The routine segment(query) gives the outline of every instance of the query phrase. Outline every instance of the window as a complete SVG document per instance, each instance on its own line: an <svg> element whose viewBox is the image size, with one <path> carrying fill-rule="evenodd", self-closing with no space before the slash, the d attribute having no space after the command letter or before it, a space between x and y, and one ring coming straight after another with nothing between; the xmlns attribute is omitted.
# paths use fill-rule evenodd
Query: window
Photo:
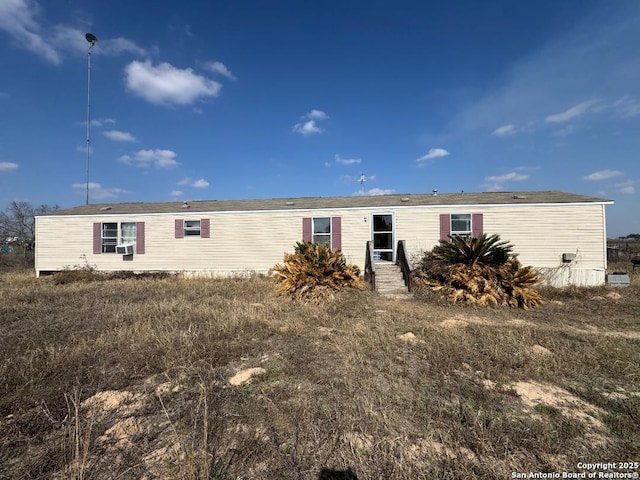
<svg viewBox="0 0 640 480"><path fill-rule="evenodd" d="M184 225L184 236L201 236L201 220L185 220Z"/></svg>
<svg viewBox="0 0 640 480"><path fill-rule="evenodd" d="M211 222L209 218L201 218L203 219L193 220L175 219L175 238L183 238L187 236L205 238L210 238Z"/></svg>
<svg viewBox="0 0 640 480"><path fill-rule="evenodd" d="M115 222L111 223L102 223L101 232L101 253L116 253L116 246L120 244L134 244L136 241L136 236L137 226L136 222L124 222L118 223Z"/></svg>
<svg viewBox="0 0 640 480"><path fill-rule="evenodd" d="M475 238L479 237L484 232L484 222L482 213L475 213L471 214L440 214L440 241L449 241L451 236L472 236Z"/></svg>
<svg viewBox="0 0 640 480"><path fill-rule="evenodd" d="M135 243L136 239L136 222L121 222L120 240L119 244L131 244Z"/></svg>
<svg viewBox="0 0 640 480"><path fill-rule="evenodd" d="M451 214L450 236L454 236L455 235L468 236L472 234L471 223L471 214Z"/></svg>
<svg viewBox="0 0 640 480"><path fill-rule="evenodd" d="M118 223L102 223L101 250L102 253L115 253L118 242Z"/></svg>
<svg viewBox="0 0 640 480"><path fill-rule="evenodd" d="M306 242L310 242L328 245L332 250L341 250L342 242L341 217L302 217L302 240Z"/></svg>
<svg viewBox="0 0 640 480"><path fill-rule="evenodd" d="M331 217L317 217L312 219L313 221L313 235L312 239L313 243L322 244L329 245L327 246L331 247Z"/></svg>

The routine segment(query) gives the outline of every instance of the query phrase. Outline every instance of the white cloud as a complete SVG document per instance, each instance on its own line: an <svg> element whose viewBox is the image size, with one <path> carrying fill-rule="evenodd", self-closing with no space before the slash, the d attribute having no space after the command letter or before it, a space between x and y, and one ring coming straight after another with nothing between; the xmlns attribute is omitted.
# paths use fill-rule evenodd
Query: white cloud
<svg viewBox="0 0 640 480"><path fill-rule="evenodd" d="M213 61L205 64L205 68L212 72L223 76L231 80L235 80L237 79L232 73L226 66L226 65L221 62L217 61Z"/></svg>
<svg viewBox="0 0 640 480"><path fill-rule="evenodd" d="M124 53L128 53L139 56L143 56L147 54L147 51L143 48L139 46L134 42L128 39L121 37L111 39L106 39L103 41L99 41L99 48L96 49L96 53L103 53L109 55L116 56Z"/></svg>
<svg viewBox="0 0 640 480"><path fill-rule="evenodd" d="M133 155L133 157L126 155L119 157L120 162L131 166L143 168L149 168L153 166L160 169L169 169L180 165L180 163L176 161L176 153L170 150L164 150L158 149L150 150L140 150Z"/></svg>
<svg viewBox="0 0 640 480"><path fill-rule="evenodd" d="M498 176L493 176L485 177L485 180L491 182L498 182L500 183L508 181L521 181L529 178L529 175L521 174L515 172L511 172L506 174Z"/></svg>
<svg viewBox="0 0 640 480"><path fill-rule="evenodd" d="M528 179L529 175L518 173L514 171L502 175L494 176L489 176L484 179L487 183L482 185L489 191L499 191L504 189L504 183L514 181L522 181Z"/></svg>
<svg viewBox="0 0 640 480"><path fill-rule="evenodd" d="M15 163L11 162L0 162L0 172L14 171L18 169L19 165Z"/></svg>
<svg viewBox="0 0 640 480"><path fill-rule="evenodd" d="M40 19L41 6L34 0L1 0L0 5L0 30L6 31L12 38L16 47L28 50L56 65L62 63L62 52L87 53L89 45L85 38L85 31L66 25L55 25L51 26L43 25ZM95 53L111 55L118 55L124 53L131 53L137 55L146 55L146 50L140 47L130 40L120 37L121 38L99 40Z"/></svg>
<svg viewBox="0 0 640 480"><path fill-rule="evenodd" d="M479 99L463 105L446 127L447 138L458 141L468 140L470 133L490 132L503 123L505 118L518 127L517 132L523 131L528 122L535 121L528 130L542 130L554 123L543 122L548 116L552 120L562 120L560 113L587 100L599 98L603 102L591 105L583 117L573 117L582 121L586 117L599 125L592 130L604 135L607 130L599 127L607 120L604 115L591 119L605 102L611 102L625 94L638 95L637 73L640 67L640 56L634 53L634 49L624 47L638 44L638 22L640 18L640 4L636 2L626 2L614 10L605 4L585 8L569 27L548 38L541 47L514 58L494 80L494 87L487 89Z"/></svg>
<svg viewBox="0 0 640 480"><path fill-rule="evenodd" d="M308 121L294 125L292 129L293 131L301 134L305 136L313 134L318 134L325 131L317 126L314 120L308 120Z"/></svg>
<svg viewBox="0 0 640 480"><path fill-rule="evenodd" d="M97 200L101 200L111 198L115 198L122 194L127 192L126 190L118 188L105 188L100 185L102 184L90 182L89 185L89 194L90 198ZM84 195L86 194L87 183L77 183L72 185L73 190L76 191L73 193Z"/></svg>
<svg viewBox="0 0 640 480"><path fill-rule="evenodd" d="M211 184L204 179L199 179L192 183L190 186L196 188L205 188L209 186Z"/></svg>
<svg viewBox="0 0 640 480"><path fill-rule="evenodd" d="M491 135L501 137L510 135L515 133L515 128L513 124L508 124L497 128L493 131Z"/></svg>
<svg viewBox="0 0 640 480"><path fill-rule="evenodd" d="M640 102L629 96L624 96L616 101L613 106L622 118L631 118L640 115Z"/></svg>
<svg viewBox="0 0 640 480"><path fill-rule="evenodd" d="M602 171L597 171L588 175L583 178L586 180L593 181L597 181L612 178L623 175L623 172L616 170L600 170Z"/></svg>
<svg viewBox="0 0 640 480"><path fill-rule="evenodd" d="M184 195L184 192L180 190L174 190L170 192L170 196L175 197L179 197Z"/></svg>
<svg viewBox="0 0 640 480"><path fill-rule="evenodd" d="M428 151L430 152L415 160L419 163L450 155L450 152L444 149L440 148L433 148Z"/></svg>
<svg viewBox="0 0 640 480"><path fill-rule="evenodd" d="M631 195L635 194L635 186L638 182L632 179L630 179L615 184L615 188L616 188L618 193L622 194Z"/></svg>
<svg viewBox="0 0 640 480"><path fill-rule="evenodd" d="M61 60L60 54L54 49L50 43L44 40L42 29L36 18L40 15L40 6L34 0L2 0L0 3L0 29L8 33L12 38L15 46L28 50L56 65L60 64Z"/></svg>
<svg viewBox="0 0 640 480"><path fill-rule="evenodd" d="M50 43L55 46L59 50L64 50L82 54L86 54L90 46L85 37L86 31L65 25L55 25L52 29ZM144 56L148 52L131 40L121 37L113 39L105 38L107 39L98 38L98 41L91 51L96 54L103 54L111 56L117 56L125 53L129 53L138 56Z"/></svg>
<svg viewBox="0 0 640 480"><path fill-rule="evenodd" d="M181 69L177 68L168 63L160 63L157 67L152 65L151 61L147 60L143 62L134 61L125 67L125 78L127 89L151 103L158 105L191 105L201 98L218 96L222 87L221 84L194 73L191 68Z"/></svg>
<svg viewBox="0 0 640 480"><path fill-rule="evenodd" d="M314 109L308 113L302 116L301 118L303 121L294 125L292 128L293 131L301 134L305 136L313 134L318 134L323 132L324 130L316 125L316 121L325 120L329 118L327 114L323 111Z"/></svg>
<svg viewBox="0 0 640 480"><path fill-rule="evenodd" d="M98 127L102 127L108 125L115 124L117 120L110 118L99 118L95 119L91 119L90 124L91 126ZM78 123L86 126L86 121L82 122Z"/></svg>
<svg viewBox="0 0 640 480"><path fill-rule="evenodd" d="M560 113L549 115L545 118L545 122L554 123L562 123L573 119L583 115L588 112L589 108L598 102L597 100L588 100L572 107L567 110Z"/></svg>
<svg viewBox="0 0 640 480"><path fill-rule="evenodd" d="M209 186L209 182L204 179L195 180L195 181L189 177L185 177L176 183L178 184L176 185L183 186L189 186L195 188L205 188Z"/></svg>
<svg viewBox="0 0 640 480"><path fill-rule="evenodd" d="M85 37L86 32L84 32L79 29L63 25L54 25L49 41L50 44L55 46L58 50L64 50L86 54L90 45L87 41ZM102 48L102 42L99 42L101 46Z"/></svg>
<svg viewBox="0 0 640 480"><path fill-rule="evenodd" d="M116 130L110 130L102 132L103 135L111 140L121 142L133 142L137 140L133 135L128 132L124 132Z"/></svg>
<svg viewBox="0 0 640 480"><path fill-rule="evenodd" d="M334 158L335 165L346 165L344 166L359 164L361 163L361 159L349 158L342 158L338 155L340 154L336 154L335 153ZM327 166L331 166L332 164L326 161L325 165Z"/></svg>
<svg viewBox="0 0 640 480"><path fill-rule="evenodd" d="M567 125L561 129L553 133L554 136L562 137L566 137L570 135L575 132L576 128L574 125L568 124L570 125Z"/></svg>
<svg viewBox="0 0 640 480"><path fill-rule="evenodd" d="M306 118L314 120L324 120L329 118L327 114L323 111L315 109L312 109L306 116Z"/></svg>

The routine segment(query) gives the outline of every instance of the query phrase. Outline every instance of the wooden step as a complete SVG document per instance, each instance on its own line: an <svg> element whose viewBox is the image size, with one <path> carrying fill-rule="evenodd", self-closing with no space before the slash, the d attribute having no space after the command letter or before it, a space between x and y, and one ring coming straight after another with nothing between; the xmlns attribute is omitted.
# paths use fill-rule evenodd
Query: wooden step
<svg viewBox="0 0 640 480"><path fill-rule="evenodd" d="M377 262L375 265L375 273L376 291L380 294L388 298L398 299L409 298L410 294L406 286L405 286L400 267L391 262Z"/></svg>

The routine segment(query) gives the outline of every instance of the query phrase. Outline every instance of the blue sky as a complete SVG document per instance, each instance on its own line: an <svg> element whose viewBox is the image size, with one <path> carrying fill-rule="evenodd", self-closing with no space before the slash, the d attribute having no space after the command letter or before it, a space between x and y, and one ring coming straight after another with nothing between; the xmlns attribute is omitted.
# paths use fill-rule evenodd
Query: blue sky
<svg viewBox="0 0 640 480"><path fill-rule="evenodd" d="M640 188L640 2L579 0L461 1L221 1L87 2L76 0L0 0L0 210L14 199L69 207L84 204L86 175L87 31L100 39L91 54L91 143L90 202L114 202L350 195L360 193L359 174L366 174L364 194L481 191L562 190L616 200L607 210L609 237L640 232L639 196Z"/></svg>

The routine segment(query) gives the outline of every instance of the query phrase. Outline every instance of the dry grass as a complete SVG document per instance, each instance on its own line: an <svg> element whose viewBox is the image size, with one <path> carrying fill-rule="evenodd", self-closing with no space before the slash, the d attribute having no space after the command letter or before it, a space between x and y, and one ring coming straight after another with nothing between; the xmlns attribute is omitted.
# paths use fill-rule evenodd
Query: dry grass
<svg viewBox="0 0 640 480"><path fill-rule="evenodd" d="M269 278L217 280L170 278L146 278L59 282L54 277L35 279L31 272L0 274L0 478L118 479L312 479L336 477L345 479L510 478L513 471L576 471L577 461L615 461L640 458L640 282L635 273L632 287L613 291L607 288L544 291L547 303L534 311L484 309L436 302L387 301L367 291L347 291L328 304L306 305L276 296ZM265 372L235 387L228 382L238 372L260 366Z"/></svg>

